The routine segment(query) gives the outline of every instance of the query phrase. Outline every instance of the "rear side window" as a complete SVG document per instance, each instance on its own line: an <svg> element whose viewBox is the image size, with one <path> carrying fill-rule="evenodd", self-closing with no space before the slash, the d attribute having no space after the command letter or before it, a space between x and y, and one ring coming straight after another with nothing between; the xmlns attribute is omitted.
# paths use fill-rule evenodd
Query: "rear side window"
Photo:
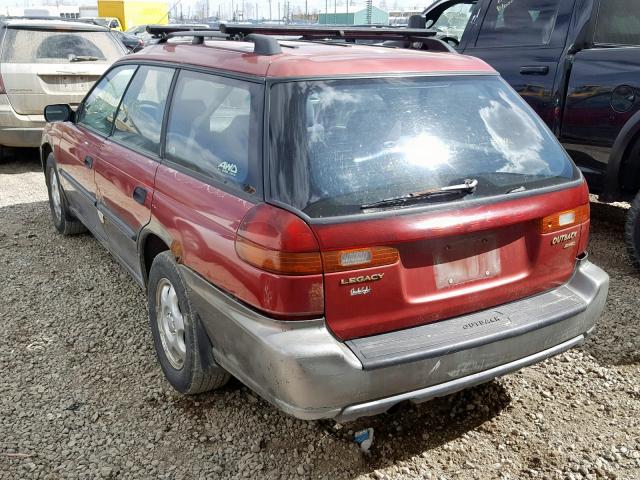
<svg viewBox="0 0 640 480"><path fill-rule="evenodd" d="M168 68L141 66L136 73L124 97L116 118L113 138L133 147L154 154L159 154L160 139L166 101L174 73L174 69Z"/></svg>
<svg viewBox="0 0 640 480"><path fill-rule="evenodd" d="M482 25L476 45L479 47L492 46L547 45L554 30L559 11L561 0L492 0Z"/></svg>
<svg viewBox="0 0 640 480"><path fill-rule="evenodd" d="M136 69L136 66L123 66L114 68L103 77L84 101L81 109L79 113L77 122L93 129L104 135L110 135L118 106L126 88Z"/></svg>
<svg viewBox="0 0 640 480"><path fill-rule="evenodd" d="M74 32L39 30L8 29L4 44L3 61L10 63L67 63L84 62L111 63L124 54L118 46L117 40L108 32Z"/></svg>
<svg viewBox="0 0 640 480"><path fill-rule="evenodd" d="M595 33L594 42L602 44L629 45L640 45L640 2L637 0L601 0L600 4Z"/></svg>
<svg viewBox="0 0 640 480"><path fill-rule="evenodd" d="M557 185L579 178L579 174L557 140L519 95L497 76L468 76L447 78L427 77L389 79L381 78L279 83L272 87L270 103L270 149L271 191L275 198L300 210L314 218L366 213L363 205L388 199L464 183L466 179L475 179L479 183L474 193L453 200L458 202Z"/></svg>
<svg viewBox="0 0 640 480"><path fill-rule="evenodd" d="M263 86L251 83L198 72L182 71L175 89L167 129L165 154L168 159L194 172L225 183L237 186L250 193L260 190L261 169L260 165Z"/></svg>

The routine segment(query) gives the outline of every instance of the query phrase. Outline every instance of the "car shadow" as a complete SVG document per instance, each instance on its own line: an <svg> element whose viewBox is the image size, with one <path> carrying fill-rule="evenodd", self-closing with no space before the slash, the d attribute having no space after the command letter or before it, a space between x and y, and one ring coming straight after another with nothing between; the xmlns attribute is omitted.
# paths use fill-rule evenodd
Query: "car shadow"
<svg viewBox="0 0 640 480"><path fill-rule="evenodd" d="M343 432L340 438L345 442L354 442L354 433L367 428L372 428L374 432L374 441L369 453L362 456L363 463L359 473L369 473L373 470L387 467L437 448L478 428L491 428L485 425L510 405L511 397L508 391L500 381L493 381L456 393L420 404L404 403L398 405L388 412L374 417L364 417L344 425L337 433L334 425L320 422L324 430L335 436Z"/></svg>
<svg viewBox="0 0 640 480"><path fill-rule="evenodd" d="M258 397L233 377L228 384L216 391L189 397L172 394L169 401L175 409L203 425L216 423L212 414L224 404L226 423L242 430L243 425L261 426L256 430L271 432L265 437L255 436L264 454L279 463L283 460L283 455L291 456L293 445L298 445L295 436L300 435L299 445L304 451L294 453L300 462L308 461L313 464L312 478L332 478L336 470L343 473L338 478L352 478L394 465L442 446L472 431L492 431L494 418L510 406L512 397L501 381L493 381L443 397L419 404L407 402L397 405L388 412L371 417L365 417L343 424L330 420L308 421L294 419ZM368 452L362 451L354 441L355 433L368 428L373 429L373 443ZM315 450L305 450L309 430L313 431ZM202 433L218 435L219 427L206 429ZM328 452L330 461L321 461L322 452ZM264 478L273 478L270 474ZM238 408L232 407L237 402Z"/></svg>
<svg viewBox="0 0 640 480"><path fill-rule="evenodd" d="M34 171L38 171L42 168L40 163L39 150L34 148L9 148L5 147L4 157L0 161L0 174L19 174Z"/></svg>

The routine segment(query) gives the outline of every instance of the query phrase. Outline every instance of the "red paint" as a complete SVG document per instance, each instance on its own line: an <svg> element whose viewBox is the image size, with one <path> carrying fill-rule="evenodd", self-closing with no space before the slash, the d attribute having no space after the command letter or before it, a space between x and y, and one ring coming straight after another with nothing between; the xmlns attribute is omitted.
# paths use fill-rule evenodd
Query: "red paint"
<svg viewBox="0 0 640 480"><path fill-rule="evenodd" d="M145 48L142 52L126 57L127 60L131 59L173 62L211 68L219 68L232 72L268 77L329 76L355 74L415 73L495 73L494 69L480 59L456 54L423 52L411 50L354 45L347 47L340 47L299 42L285 42L296 48L283 48L283 54L271 56L261 56L252 54L253 45L245 42L215 41L197 47L187 44L161 44Z"/></svg>
<svg viewBox="0 0 640 480"><path fill-rule="evenodd" d="M588 238L588 221L559 233L577 233L576 241L566 249L564 244L551 244L555 234L541 235L537 224L542 217L588 203L587 184L569 189L477 206L454 201L446 210L416 213L410 209L382 219L356 221L323 225L308 225L294 214L263 203L255 204L154 161L69 123L46 129L60 166L92 187L98 200L135 229L149 223L148 230L163 238L168 246L180 246L181 262L239 300L275 318L294 319L325 315L328 327L340 338L346 339L414 326L498 305L547 290L566 282L574 269L576 255L584 251ZM245 42L215 42L202 46L183 44L158 45L126 58L178 63L266 77L333 76L344 74L494 72L489 66L477 59L457 55L357 46L341 47L295 42L278 56L256 56ZM268 249L292 253L329 251L372 246L396 247L400 257L396 264L373 268L303 276L276 275L259 269L238 258L235 246L239 235ZM143 206L134 202L131 195L136 185L149 190ZM87 153L95 157L95 170L87 170L82 163ZM351 295L352 288L369 287L367 294ZM344 284L343 280L360 277L365 280Z"/></svg>
<svg viewBox="0 0 640 480"><path fill-rule="evenodd" d="M240 260L235 251L236 234L241 221L253 207L251 203L164 166L160 166L156 176L156 188L152 209L153 218L167 231L171 238L180 242L184 254L183 263L192 268L218 287L230 293L244 302L274 316L310 317L323 314L323 275L297 277L277 275L262 271Z"/></svg>
<svg viewBox="0 0 640 480"><path fill-rule="evenodd" d="M480 310L545 291L565 283L573 272L576 255L584 250L585 243L582 239L589 224L542 236L538 231L538 221L544 216L588 203L588 189L585 184L576 188L488 205L460 209L460 203L452 204L452 209L440 212L400 215L384 219L331 225L317 225L313 227L322 250L328 250L377 245L393 246L400 251L400 262L395 265L351 272L325 274L326 317L328 325L338 337L346 339L405 328ZM447 247L454 248L456 242L467 242L466 253L459 258L480 253L473 245L483 241L487 242L487 252L495 247L500 257L500 272L481 279L439 288L436 284L436 258L446 258ZM383 280L361 284L371 287L370 294L351 296L351 289L360 285L340 285L341 279L384 272ZM563 244L551 245L554 236L573 231L579 232L575 246L565 249Z"/></svg>

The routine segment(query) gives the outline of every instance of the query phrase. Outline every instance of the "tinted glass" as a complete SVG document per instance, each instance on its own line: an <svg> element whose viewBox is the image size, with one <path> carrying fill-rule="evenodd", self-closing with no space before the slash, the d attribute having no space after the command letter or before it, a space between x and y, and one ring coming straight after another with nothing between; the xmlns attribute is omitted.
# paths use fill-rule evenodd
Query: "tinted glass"
<svg viewBox="0 0 640 480"><path fill-rule="evenodd" d="M182 71L175 89L167 130L166 145L166 157L171 160L193 171L224 182L237 185L251 193L258 191L261 177L259 156L261 151L262 97L262 86L242 81L194 72Z"/></svg>
<svg viewBox="0 0 640 480"><path fill-rule="evenodd" d="M73 63L78 62L111 63L124 54L122 49L118 47L118 42L107 32L65 32L9 29L4 44L3 61L11 63Z"/></svg>
<svg viewBox="0 0 640 480"><path fill-rule="evenodd" d="M476 46L502 46L525 45L544 45L548 44L555 26L561 0L492 0L488 11L483 22Z"/></svg>
<svg viewBox="0 0 640 480"><path fill-rule="evenodd" d="M282 83L274 86L271 93L270 140L271 188L275 198L299 209L313 217L322 217L361 213L361 205L425 190L460 184L467 179L478 179L478 186L473 194L456 197L454 201L463 201L554 185L578 178L579 174L556 139L520 97L498 77L424 78L344 80Z"/></svg>
<svg viewBox="0 0 640 480"><path fill-rule="evenodd" d="M597 21L594 41L597 43L627 45L640 45L640 2L637 0L601 0Z"/></svg>
<svg viewBox="0 0 640 480"><path fill-rule="evenodd" d="M475 5L471 3L462 3L453 5L445 10L430 28L438 31L441 35L453 38L459 41L466 28L468 22Z"/></svg>
<svg viewBox="0 0 640 480"><path fill-rule="evenodd" d="M169 68L141 66L136 73L125 95L117 115L113 134L113 138L136 148L155 154L159 154L160 137L166 102L174 70Z"/></svg>
<svg viewBox="0 0 640 480"><path fill-rule="evenodd" d="M88 97L84 101L78 117L78 123L85 125L105 135L110 135L117 108L128 84L135 71L136 66L121 66L113 69L104 76L99 82Z"/></svg>

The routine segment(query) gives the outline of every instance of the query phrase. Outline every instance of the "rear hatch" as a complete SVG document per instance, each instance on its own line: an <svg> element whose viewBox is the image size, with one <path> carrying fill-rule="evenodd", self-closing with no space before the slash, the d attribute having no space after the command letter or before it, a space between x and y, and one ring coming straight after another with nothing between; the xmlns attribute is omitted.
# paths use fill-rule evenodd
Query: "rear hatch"
<svg viewBox="0 0 640 480"><path fill-rule="evenodd" d="M109 31L83 31L73 24L73 29L66 30L57 23L55 28L44 26L9 25L3 44L1 67L0 71L10 103L16 113L26 115L42 115L45 105L61 103L74 105L79 103L94 83L111 64L125 52Z"/></svg>
<svg viewBox="0 0 640 480"><path fill-rule="evenodd" d="M458 76L287 82L271 87L271 190L274 202L294 209L309 223L318 240L323 260L326 323L338 338L349 339L416 326L499 305L557 287L569 279L588 236L588 192L580 174L557 141L519 96L497 76Z"/></svg>

